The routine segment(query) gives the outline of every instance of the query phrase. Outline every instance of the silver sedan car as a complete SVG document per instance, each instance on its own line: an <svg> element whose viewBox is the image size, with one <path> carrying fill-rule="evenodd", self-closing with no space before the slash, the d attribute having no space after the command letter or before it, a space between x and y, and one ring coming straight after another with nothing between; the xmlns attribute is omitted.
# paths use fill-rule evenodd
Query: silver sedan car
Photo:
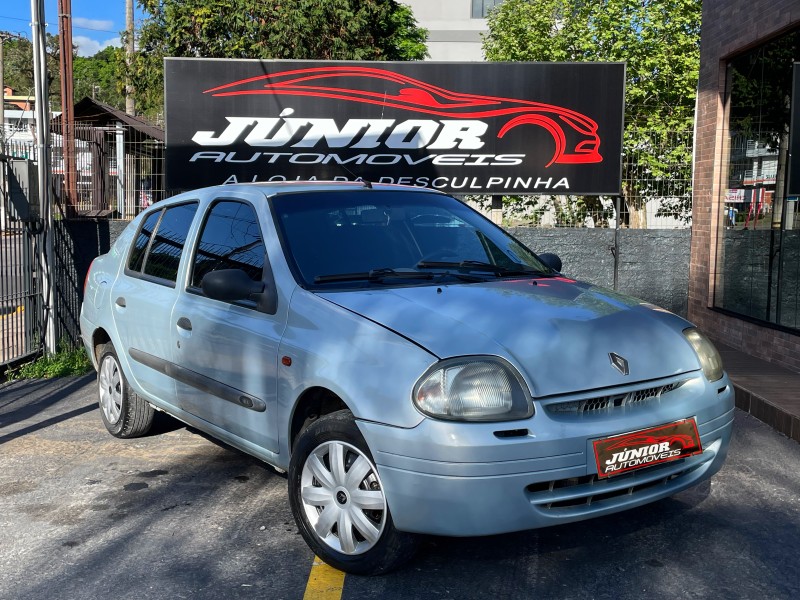
<svg viewBox="0 0 800 600"><path fill-rule="evenodd" d="M432 190L364 183L309 182L220 186L188 192L159 203L140 214L89 271L81 314L82 340L97 369L100 414L111 435L124 438L146 434L157 409L287 472L289 501L300 532L316 554L331 565L350 573L375 574L395 568L413 555L418 534L480 536L562 524L622 511L664 498L709 478L724 462L733 422L733 391L714 346L687 321L658 307L563 276L559 258L551 254L538 255L460 201Z"/></svg>

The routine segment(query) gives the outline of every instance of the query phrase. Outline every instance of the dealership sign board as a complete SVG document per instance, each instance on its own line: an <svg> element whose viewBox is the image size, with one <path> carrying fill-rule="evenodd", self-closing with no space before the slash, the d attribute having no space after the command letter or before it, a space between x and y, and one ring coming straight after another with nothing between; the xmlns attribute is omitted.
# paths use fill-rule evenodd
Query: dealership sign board
<svg viewBox="0 0 800 600"><path fill-rule="evenodd" d="M800 196L800 63L796 62L793 65L793 73L792 94L790 118L789 161L787 191L787 196Z"/></svg>
<svg viewBox="0 0 800 600"><path fill-rule="evenodd" d="M165 68L167 164L167 187L173 190L236 182L301 180L363 180L424 186L462 194L620 194L625 65L621 63L533 63L333 62L202 59L166 59Z"/></svg>

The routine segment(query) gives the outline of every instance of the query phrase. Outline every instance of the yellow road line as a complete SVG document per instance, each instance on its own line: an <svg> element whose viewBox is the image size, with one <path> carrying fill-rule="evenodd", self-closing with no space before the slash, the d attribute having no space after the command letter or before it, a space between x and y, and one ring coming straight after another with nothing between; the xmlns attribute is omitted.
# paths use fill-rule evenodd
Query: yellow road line
<svg viewBox="0 0 800 600"><path fill-rule="evenodd" d="M344 573L326 564L322 560L315 556L312 566L304 595L303 600L341 600L345 577Z"/></svg>
<svg viewBox="0 0 800 600"><path fill-rule="evenodd" d="M1 316L0 318L4 318L9 317L20 314L24 311L24 306L18 306L14 311Z"/></svg>

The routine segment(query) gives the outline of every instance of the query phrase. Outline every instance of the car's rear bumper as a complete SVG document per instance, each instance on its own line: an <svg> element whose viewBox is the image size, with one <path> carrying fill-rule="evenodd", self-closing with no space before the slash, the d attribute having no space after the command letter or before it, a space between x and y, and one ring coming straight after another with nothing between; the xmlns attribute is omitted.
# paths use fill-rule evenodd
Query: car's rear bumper
<svg viewBox="0 0 800 600"><path fill-rule="evenodd" d="M724 462L732 430L734 406L734 391L727 378L710 384L698 376L677 396L650 406L625 407L600 415L551 420L543 406L537 406L537 415L526 421L507 423L454 423L427 419L415 429L401 429L364 421L358 423L373 454L396 526L402 531L453 536L489 535L572 522L621 511L664 498L692 486L716 473ZM592 440L643 429L689 417L695 418L702 443L703 453L605 479L597 479Z"/></svg>
<svg viewBox="0 0 800 600"><path fill-rule="evenodd" d="M92 343L92 333L96 330L97 326L85 316L83 309L81 309L79 320L80 320L80 336L84 347L95 369L97 369L97 358L95 355Z"/></svg>

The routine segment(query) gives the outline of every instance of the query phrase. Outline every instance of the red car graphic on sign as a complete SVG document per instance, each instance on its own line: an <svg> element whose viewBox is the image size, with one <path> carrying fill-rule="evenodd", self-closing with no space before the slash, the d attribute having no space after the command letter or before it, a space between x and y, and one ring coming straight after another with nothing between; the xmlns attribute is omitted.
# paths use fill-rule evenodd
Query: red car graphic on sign
<svg viewBox="0 0 800 600"><path fill-rule="evenodd" d="M279 95L327 98L394 108L411 112L455 119L483 119L497 117L511 117L499 130L497 137L502 139L510 130L522 125L534 125L544 128L552 137L555 143L555 152L546 167L555 163L568 164L597 163L603 160L599 151L600 141L597 122L581 113L561 107L532 101L455 92L397 73L377 68L350 66L327 66L293 70L247 78L216 87L203 92L218 97L229 97L247 95Z"/></svg>

